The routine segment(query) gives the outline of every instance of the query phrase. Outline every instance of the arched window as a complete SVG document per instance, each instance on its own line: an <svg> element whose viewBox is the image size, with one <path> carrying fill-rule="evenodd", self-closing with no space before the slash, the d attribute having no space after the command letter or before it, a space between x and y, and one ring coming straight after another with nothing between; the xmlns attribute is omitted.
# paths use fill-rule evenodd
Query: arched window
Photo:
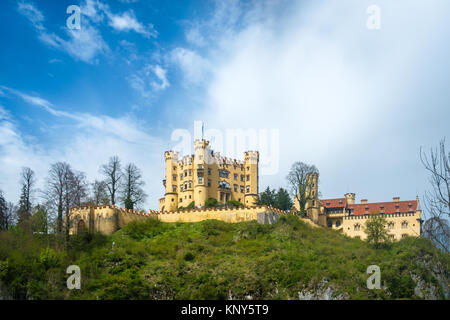
<svg viewBox="0 0 450 320"><path fill-rule="evenodd" d="M77 229L77 234L79 234L85 231L85 224L83 220L81 220L78 222Z"/></svg>
<svg viewBox="0 0 450 320"><path fill-rule="evenodd" d="M407 221L403 221L401 225L402 229L406 229L408 226L408 222Z"/></svg>
<svg viewBox="0 0 450 320"><path fill-rule="evenodd" d="M354 225L354 231L360 231L360 227L361 227L359 223L358 223Z"/></svg>
<svg viewBox="0 0 450 320"><path fill-rule="evenodd" d="M389 222L388 224L388 228L389 230L394 229L394 223L393 222Z"/></svg>

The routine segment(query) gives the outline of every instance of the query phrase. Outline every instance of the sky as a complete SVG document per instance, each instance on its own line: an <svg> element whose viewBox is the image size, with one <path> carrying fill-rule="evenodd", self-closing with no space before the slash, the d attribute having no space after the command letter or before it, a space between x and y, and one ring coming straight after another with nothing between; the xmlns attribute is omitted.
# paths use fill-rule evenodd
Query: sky
<svg viewBox="0 0 450 320"><path fill-rule="evenodd" d="M421 197L430 186L419 156L420 147L427 151L449 134L450 104L450 34L450 1L440 0L243 1L59 0L5 0L0 2L0 185L8 201L18 202L20 192L19 177L22 166L36 171L37 187L43 189L50 165L58 161L67 161L76 170L85 172L90 182L100 178L99 167L116 154L124 163L133 162L142 170L148 197L145 208L158 209L158 199L164 195L164 151L174 149L187 155L194 138L200 138L199 122L205 124L205 136L222 155L243 159L242 150L260 150L260 189L287 187L286 176L295 160L316 165L320 172L320 190L323 198L341 197L348 192L355 192L357 200L388 201L397 196L405 200ZM73 12L66 9L71 5L80 7L80 29L70 29L66 22ZM375 5L378 10L378 28L368 28L368 21L375 16L368 8ZM237 138L248 135L243 144L235 146L233 135Z"/></svg>

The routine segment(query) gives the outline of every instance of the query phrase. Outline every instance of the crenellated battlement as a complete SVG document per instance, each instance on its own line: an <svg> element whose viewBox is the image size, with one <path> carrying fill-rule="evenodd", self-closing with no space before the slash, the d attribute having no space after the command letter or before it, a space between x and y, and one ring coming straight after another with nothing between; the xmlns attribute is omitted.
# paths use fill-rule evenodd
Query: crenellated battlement
<svg viewBox="0 0 450 320"><path fill-rule="evenodd" d="M257 220L261 220L259 215L270 215L271 219L275 216L287 215L288 213L284 211L270 206L262 205L258 206L242 207L208 208L197 208L189 210L188 209L171 212L160 212L155 210L143 211L127 209L113 205L111 206L89 206L72 208L70 212L70 234L76 234L87 228L90 232L99 232L105 234L111 234L123 227L131 221L143 221L150 218L157 219L163 222L198 222L206 220L213 219L229 222L239 222Z"/></svg>

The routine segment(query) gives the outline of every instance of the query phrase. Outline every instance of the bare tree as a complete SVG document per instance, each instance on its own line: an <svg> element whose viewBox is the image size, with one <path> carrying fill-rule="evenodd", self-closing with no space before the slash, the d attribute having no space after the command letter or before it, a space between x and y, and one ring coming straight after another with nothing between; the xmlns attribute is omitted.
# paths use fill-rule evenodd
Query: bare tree
<svg viewBox="0 0 450 320"><path fill-rule="evenodd" d="M7 208L7 203L5 199L2 191L0 189L0 231L3 230L7 230L9 226L8 225L7 214L8 206Z"/></svg>
<svg viewBox="0 0 450 320"><path fill-rule="evenodd" d="M121 164L118 156L114 156L109 159L109 163L101 166L100 171L105 177L105 181L109 194L110 194L111 204L115 206L116 200L116 196L120 187L120 182L123 175L121 168Z"/></svg>
<svg viewBox="0 0 450 320"><path fill-rule="evenodd" d="M64 208L71 204L68 202L70 190L70 181L73 174L69 164L65 162L58 162L51 165L49 172L45 193L45 197L49 206L51 210L56 211L56 232L61 233L63 229L63 220Z"/></svg>
<svg viewBox="0 0 450 320"><path fill-rule="evenodd" d="M312 198L311 194L308 192L312 187L313 180L310 178L312 174L317 173L318 175L318 169L313 165L309 165L302 162L295 162L292 166L290 171L287 177L288 183L290 186L292 194L299 203L300 211L300 215L304 216L306 213L305 209L307 201Z"/></svg>
<svg viewBox="0 0 450 320"><path fill-rule="evenodd" d="M96 206L109 204L109 199L107 186L105 182L96 180L95 181L91 186L92 190L91 201Z"/></svg>
<svg viewBox="0 0 450 320"><path fill-rule="evenodd" d="M1 189L0 192L0 231L3 230L7 230L14 224L17 219L17 207L11 202L7 202Z"/></svg>
<svg viewBox="0 0 450 320"><path fill-rule="evenodd" d="M448 221L450 214L450 152L446 154L445 145L445 138L440 141L438 149L431 149L429 155L424 154L421 147L420 154L421 160L426 170L430 172L430 182L433 189L425 192L424 201L428 219L424 225L424 235L428 237L441 248L448 252L449 246L449 240L450 234L449 232Z"/></svg>
<svg viewBox="0 0 450 320"><path fill-rule="evenodd" d="M121 186L121 201L127 209L134 209L138 206L145 202L147 196L142 187L146 184L142 179L142 174L139 168L138 168L132 163L130 163L125 166L123 180Z"/></svg>
<svg viewBox="0 0 450 320"><path fill-rule="evenodd" d="M18 214L19 218L19 222L22 222L31 218L32 204L32 198L34 191L34 187L36 182L35 175L34 171L27 167L22 168L21 177L20 184L21 182L21 197L20 195Z"/></svg>
<svg viewBox="0 0 450 320"><path fill-rule="evenodd" d="M71 188L72 199L68 199L70 200L70 207L75 206L81 207L79 206L81 206L87 202L88 192L88 184L86 180L86 176L85 173L81 172L73 172L73 173L70 180L70 190Z"/></svg>

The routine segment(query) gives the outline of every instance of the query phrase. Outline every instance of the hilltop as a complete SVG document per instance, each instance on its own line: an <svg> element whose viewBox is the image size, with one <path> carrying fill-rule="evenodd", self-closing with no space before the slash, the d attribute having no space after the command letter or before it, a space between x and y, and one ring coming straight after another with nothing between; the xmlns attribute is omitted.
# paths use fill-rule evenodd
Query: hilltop
<svg viewBox="0 0 450 320"><path fill-rule="evenodd" d="M261 225L256 222L228 223L212 220L195 223L165 223L150 219L144 222L132 222L112 235L87 234L72 236L68 248L64 247L59 239L49 235L27 235L18 230L0 233L0 295L4 298L51 299L301 299L434 299L448 298L448 275L449 255L439 251L425 238L406 238L378 250L363 241L345 236L334 230L323 228L313 228L293 216L284 216L274 225ZM81 290L67 290L66 285L66 268L70 265L79 265L82 274ZM366 272L368 265L378 265L381 270L382 289L367 290L366 281L369 276Z"/></svg>

